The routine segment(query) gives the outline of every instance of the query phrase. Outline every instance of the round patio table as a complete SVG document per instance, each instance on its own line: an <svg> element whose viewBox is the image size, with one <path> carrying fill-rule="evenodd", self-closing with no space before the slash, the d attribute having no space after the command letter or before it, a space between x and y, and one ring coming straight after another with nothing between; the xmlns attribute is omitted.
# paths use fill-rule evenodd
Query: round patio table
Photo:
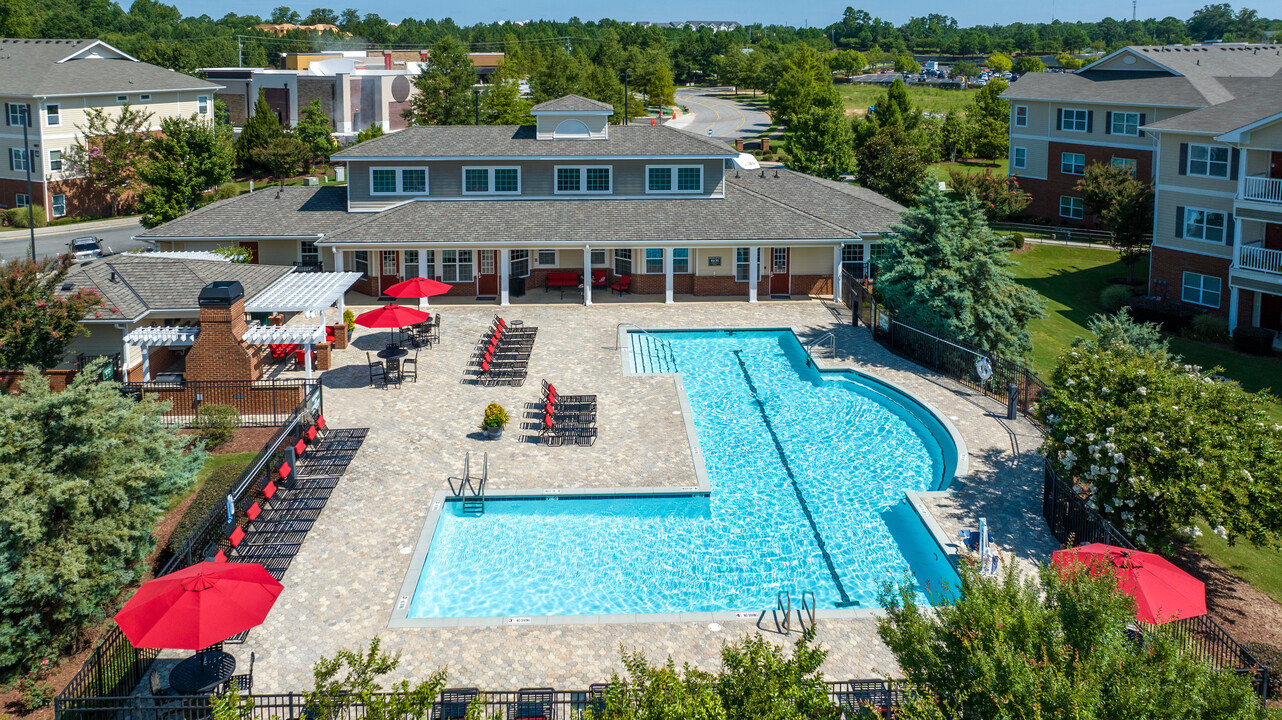
<svg viewBox="0 0 1282 720"><path fill-rule="evenodd" d="M400 347L389 347L377 352L377 357L384 359L398 359L408 355L408 350Z"/></svg>
<svg viewBox="0 0 1282 720"><path fill-rule="evenodd" d="M236 665L236 660L231 654L221 651L212 651L195 655L182 661L172 669L169 678L169 684L174 691L183 695L201 695L212 691L228 681L233 675Z"/></svg>

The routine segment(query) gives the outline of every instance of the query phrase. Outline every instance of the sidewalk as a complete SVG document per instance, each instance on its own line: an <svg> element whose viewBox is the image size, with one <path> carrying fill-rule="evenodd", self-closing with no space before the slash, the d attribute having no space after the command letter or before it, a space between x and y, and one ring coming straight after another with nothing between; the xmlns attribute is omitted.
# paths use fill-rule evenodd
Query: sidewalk
<svg viewBox="0 0 1282 720"><path fill-rule="evenodd" d="M140 220L139 216L128 216L105 219L98 221L68 224L56 226L39 228L35 229L35 237L39 238L48 236L73 233L92 234L96 231L118 228L138 224ZM29 236L29 230L25 228L15 228L0 231L0 240Z"/></svg>

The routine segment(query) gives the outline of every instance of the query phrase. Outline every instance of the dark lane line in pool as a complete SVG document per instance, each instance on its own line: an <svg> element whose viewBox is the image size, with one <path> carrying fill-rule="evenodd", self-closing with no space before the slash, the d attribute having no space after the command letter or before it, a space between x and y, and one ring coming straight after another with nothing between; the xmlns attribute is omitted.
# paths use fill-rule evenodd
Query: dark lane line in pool
<svg viewBox="0 0 1282 720"><path fill-rule="evenodd" d="M838 607L848 607L859 605L857 601L852 602L849 597L831 559L824 540L810 511L807 503L791 469L783 449L751 377L741 356L741 350L732 350L735 356L762 418L765 423L802 510L809 524L817 544L841 598Z"/></svg>

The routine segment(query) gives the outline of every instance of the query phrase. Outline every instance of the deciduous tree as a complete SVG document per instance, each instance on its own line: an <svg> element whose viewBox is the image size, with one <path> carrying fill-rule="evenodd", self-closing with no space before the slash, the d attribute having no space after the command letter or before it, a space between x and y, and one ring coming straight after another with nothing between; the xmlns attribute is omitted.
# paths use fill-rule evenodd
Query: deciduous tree
<svg viewBox="0 0 1282 720"><path fill-rule="evenodd" d="M856 151L856 178L860 184L903 204L910 205L914 203L928 172L927 163L920 148L911 142L906 132L899 125L890 125L880 129Z"/></svg>
<svg viewBox="0 0 1282 720"><path fill-rule="evenodd" d="M500 65L497 71L491 75L491 83L480 99L481 123L499 125L527 125L534 124L534 118L529 114L533 103L521 97L519 79L504 66Z"/></svg>
<svg viewBox="0 0 1282 720"><path fill-rule="evenodd" d="M782 75L776 84L771 99L772 116L775 121L787 126L797 117L815 108L826 109L841 106L840 96L832 85L832 78L828 67L822 56L808 45L801 45L784 63Z"/></svg>
<svg viewBox="0 0 1282 720"><path fill-rule="evenodd" d="M70 171L84 180L84 187L88 192L101 198L108 206L113 217L119 210L121 201L134 187L137 177L137 169L151 138L147 133L153 113L133 108L127 101L121 107L119 113L110 113L102 107L86 109L86 125L77 127L77 139L69 150L66 160Z"/></svg>
<svg viewBox="0 0 1282 720"><path fill-rule="evenodd" d="M444 37L433 46L427 60L414 83L418 91L402 114L412 125L455 125L470 124L474 122L471 91L476 81L476 70L462 42L451 35Z"/></svg>
<svg viewBox="0 0 1282 720"><path fill-rule="evenodd" d="M326 116L320 98L314 98L303 111L300 121L292 130L292 136L306 144L310 151L306 164L310 171L317 162L324 163L338 147L333 135L333 122Z"/></svg>
<svg viewBox="0 0 1282 720"><path fill-rule="evenodd" d="M1014 63L1013 70L1017 75L1021 75L1031 73L1044 72L1045 67L1040 58L1030 55L1019 57Z"/></svg>
<svg viewBox="0 0 1282 720"><path fill-rule="evenodd" d="M903 213L903 224L894 227L890 242L891 254L879 263L878 287L886 304L904 322L915 327L965 340L998 357L1024 358L1032 349L1027 324L1044 313L1044 304L1036 292L1017 283L1008 268L1013 264L1003 244L994 236L974 199L952 200L933 183L925 183L919 199L920 206Z"/></svg>
<svg viewBox="0 0 1282 720"><path fill-rule="evenodd" d="M854 169L854 157L850 126L839 107L826 108L814 108L794 118L785 136L791 167L798 171L822 177L836 179Z"/></svg>
<svg viewBox="0 0 1282 720"><path fill-rule="evenodd" d="M150 143L148 155L139 172L142 183L138 205L144 227L152 228L174 219L194 209L207 191L231 179L234 156L230 126L200 120L194 115L190 118L173 117L162 120L161 135Z"/></svg>
<svg viewBox="0 0 1282 720"><path fill-rule="evenodd" d="M911 74L920 72L922 65L910 56L903 55L895 58L894 63L894 71L902 73L907 73Z"/></svg>
<svg viewBox="0 0 1282 720"><path fill-rule="evenodd" d="M1120 258L1127 268L1127 279L1133 280L1134 266L1143 256L1149 242L1148 235L1152 228L1155 195L1152 184L1136 179L1130 170L1124 167L1096 162L1086 167L1083 178L1075 186L1082 195L1084 204L1108 226L1112 234L1111 243L1118 250Z"/></svg>
<svg viewBox="0 0 1282 720"><path fill-rule="evenodd" d="M28 365L50 369L63 360L68 343L77 336L88 334L81 323L87 311L101 303L101 296L90 290L81 290L62 296L57 291L64 281L71 263L71 256L67 255L36 262L26 259L7 260L0 269L0 368L18 370Z"/></svg>
<svg viewBox="0 0 1282 720"><path fill-rule="evenodd" d="M949 186L960 195L972 198L978 205L988 222L995 222L1019 213L1031 203L1031 197L1020 188L1016 179L1004 174L993 174L990 169L978 174L953 169L949 171Z"/></svg>
<svg viewBox="0 0 1282 720"><path fill-rule="evenodd" d="M253 158L256 163L269 170L275 179L282 181L296 173L309 158L311 150L306 144L292 136L283 136L273 140L253 152Z"/></svg>
<svg viewBox="0 0 1282 720"><path fill-rule="evenodd" d="M1009 86L1003 79L993 79L978 92L968 110L968 118L972 127L971 141L973 151L977 157L992 159L1002 158L1008 155L1010 111L1009 102L1000 96Z"/></svg>
<svg viewBox="0 0 1282 720"><path fill-rule="evenodd" d="M1004 72L1010 72L1013 67L1013 62L1010 56L1001 52L989 55L986 60L986 65L995 71Z"/></svg>

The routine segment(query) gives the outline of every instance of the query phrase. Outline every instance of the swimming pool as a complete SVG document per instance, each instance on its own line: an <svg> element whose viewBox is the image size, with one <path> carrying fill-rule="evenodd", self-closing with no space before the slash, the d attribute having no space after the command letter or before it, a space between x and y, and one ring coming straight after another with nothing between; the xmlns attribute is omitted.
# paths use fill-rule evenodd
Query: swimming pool
<svg viewBox="0 0 1282 720"><path fill-rule="evenodd" d="M904 497L904 492L943 489L954 474L960 453L946 427L924 406L891 386L854 372L820 372L808 365L804 349L790 330L659 331L629 336L663 344L682 374L711 492L637 496L489 499L483 515L464 515L458 503L446 502L432 530L430 544L406 611L408 618L443 618L758 611L773 607L778 591L814 592L819 608L875 607L879 585L912 571L921 593L957 582L954 569Z"/></svg>

